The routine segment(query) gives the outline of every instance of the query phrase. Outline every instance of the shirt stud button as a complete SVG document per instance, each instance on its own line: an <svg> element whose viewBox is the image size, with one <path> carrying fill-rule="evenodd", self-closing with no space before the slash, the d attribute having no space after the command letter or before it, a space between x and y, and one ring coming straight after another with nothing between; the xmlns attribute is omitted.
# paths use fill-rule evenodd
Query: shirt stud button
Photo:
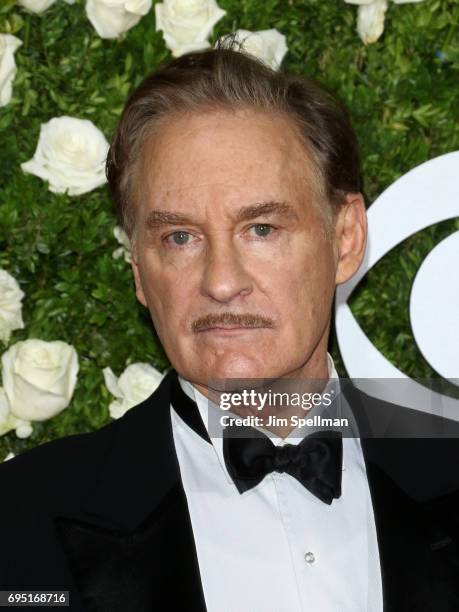
<svg viewBox="0 0 459 612"><path fill-rule="evenodd" d="M306 552L304 556L304 558L305 562L309 565L313 565L314 564L316 560L315 556L313 552Z"/></svg>

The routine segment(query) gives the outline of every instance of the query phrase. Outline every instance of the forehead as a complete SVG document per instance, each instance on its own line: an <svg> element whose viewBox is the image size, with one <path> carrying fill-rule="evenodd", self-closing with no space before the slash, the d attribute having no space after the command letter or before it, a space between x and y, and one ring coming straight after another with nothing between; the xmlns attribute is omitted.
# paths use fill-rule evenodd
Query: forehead
<svg viewBox="0 0 459 612"><path fill-rule="evenodd" d="M238 201L248 199L302 197L310 194L315 178L311 161L295 129L286 117L250 110L240 109L235 111L220 110L168 119L151 134L145 145L138 179L142 194L141 202L149 206L160 203L162 208L186 202L187 207L195 201L203 205L208 201Z"/></svg>

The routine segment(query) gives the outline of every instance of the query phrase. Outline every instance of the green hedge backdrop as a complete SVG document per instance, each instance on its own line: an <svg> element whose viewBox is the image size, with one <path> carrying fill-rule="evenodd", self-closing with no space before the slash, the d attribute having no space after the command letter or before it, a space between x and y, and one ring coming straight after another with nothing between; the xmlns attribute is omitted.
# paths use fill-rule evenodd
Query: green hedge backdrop
<svg viewBox="0 0 459 612"><path fill-rule="evenodd" d="M110 420L108 405L113 398L105 388L101 369L109 365L118 376L130 362L149 362L161 371L169 365L151 326L149 314L135 299L130 267L123 258L114 259L111 254L119 246L113 235L115 218L106 186L77 197L51 194L46 183L20 169L20 164L33 156L42 122L63 114L91 120L110 138L129 92L169 54L160 31L155 31L154 8L140 23L117 40L101 40L86 17L82 0L71 6L59 0L41 15L28 13L13 1L3 0L0 10L0 32L11 32L24 41L15 56L18 68L11 103L0 110L0 266L14 276L26 294L22 304L25 329L13 332L9 345L23 339L63 340L75 346L81 369L71 405L51 420L34 424L34 433L22 441L13 431L0 438L0 462L10 450L16 454L27 448L64 435L96 429ZM429 0L416 4L391 5L386 17L385 32L378 42L364 47L356 32L357 7L336 0L218 0L227 13L216 25L211 41L235 29L258 30L276 28L286 36L289 50L283 64L285 69L314 76L335 90L351 111L361 146L366 200L370 204L393 181L413 167L440 154L459 149L459 1ZM351 308L367 335L389 360L410 376L436 376L417 350L409 325L408 300L412 279L425 256L442 238L459 228L459 220L441 223L413 236L391 252L372 269L351 298ZM334 340L331 349L341 375L345 374Z"/></svg>

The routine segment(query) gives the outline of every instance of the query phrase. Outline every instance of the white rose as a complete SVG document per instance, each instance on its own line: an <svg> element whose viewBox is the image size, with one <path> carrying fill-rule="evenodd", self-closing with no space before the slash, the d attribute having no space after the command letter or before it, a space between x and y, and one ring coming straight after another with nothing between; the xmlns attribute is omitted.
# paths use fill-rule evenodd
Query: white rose
<svg viewBox="0 0 459 612"><path fill-rule="evenodd" d="M23 7L30 11L30 12L39 13L43 12L51 6L57 0L18 0L18 4Z"/></svg>
<svg viewBox="0 0 459 612"><path fill-rule="evenodd" d="M18 4L22 6L31 12L38 13L42 13L52 5L54 4L56 0L18 0ZM76 0L64 0L69 4L73 4Z"/></svg>
<svg viewBox="0 0 459 612"><path fill-rule="evenodd" d="M355 4L359 5L357 23L357 30L362 41L366 44L376 42L384 31L384 24L385 14L388 7L388 0L344 0L350 4ZM424 0L393 0L394 4L416 3Z"/></svg>
<svg viewBox="0 0 459 612"><path fill-rule="evenodd" d="M285 35L281 34L276 28L253 32L241 29L237 30L232 34L220 38L219 41L225 46L226 40L231 41L234 35L234 40L241 45L241 49L245 52L252 55L266 63L274 70L278 69L288 49Z"/></svg>
<svg viewBox="0 0 459 612"><path fill-rule="evenodd" d="M388 7L388 0L375 0L369 4L360 6L358 10L357 29L359 35L364 44L369 44L377 41L383 32L384 30L384 26L385 14Z"/></svg>
<svg viewBox="0 0 459 612"><path fill-rule="evenodd" d="M112 418L116 419L122 417L129 409L145 400L156 390L164 376L160 372L150 365L146 363L135 363L128 366L118 379L110 368L107 367L103 369L103 373L106 386L112 395L118 398L110 404L109 411Z"/></svg>
<svg viewBox="0 0 459 612"><path fill-rule="evenodd" d="M152 0L87 0L86 7L86 13L89 20L98 33L100 37L107 39L115 38L136 25L140 21L141 17L145 15L150 11L152 4Z"/></svg>
<svg viewBox="0 0 459 612"><path fill-rule="evenodd" d="M7 34L0 34L0 107L5 106L10 102L12 95L12 84L17 71L14 54L18 47L22 45L22 41L13 35Z"/></svg>
<svg viewBox="0 0 459 612"><path fill-rule="evenodd" d="M164 0L164 2L155 4L156 30L162 30L167 49L171 50L173 56L177 57L192 51L204 49L210 46L208 39L215 24L225 15L226 11L220 8L215 0Z"/></svg>
<svg viewBox="0 0 459 612"><path fill-rule="evenodd" d="M62 341L47 342L39 339L29 339L12 345L2 356L2 372L4 389L8 398L11 412L16 417L23 420L42 421L53 417L69 405L76 383L79 366L77 354L74 347Z"/></svg>
<svg viewBox="0 0 459 612"><path fill-rule="evenodd" d="M129 238L125 231L119 226L114 227L114 235L117 240L121 246L113 252L113 258L117 259L123 256L127 263L131 263L132 259L131 254L131 247Z"/></svg>
<svg viewBox="0 0 459 612"><path fill-rule="evenodd" d="M8 343L12 332L17 329L23 329L24 325L22 317L22 306L21 301L24 295L17 282L7 271L0 269L0 339L6 344Z"/></svg>
<svg viewBox="0 0 459 612"><path fill-rule="evenodd" d="M29 421L17 418L11 413L9 401L3 388L0 386L0 436L1 436L15 428L17 437L22 438L28 437L32 433L33 429Z"/></svg>
<svg viewBox="0 0 459 612"><path fill-rule="evenodd" d="M105 162L109 144L103 134L91 121L67 116L63 116L52 119L46 123L42 123L38 143L33 158L21 164L22 170L35 175L49 182L49 190L55 193L62 193L66 191L72 196L86 193L106 183L105 168Z"/></svg>

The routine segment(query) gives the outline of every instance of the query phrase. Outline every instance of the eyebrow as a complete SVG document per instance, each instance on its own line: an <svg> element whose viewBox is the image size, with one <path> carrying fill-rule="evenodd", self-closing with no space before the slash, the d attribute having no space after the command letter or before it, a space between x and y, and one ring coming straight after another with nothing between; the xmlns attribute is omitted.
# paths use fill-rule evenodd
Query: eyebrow
<svg viewBox="0 0 459 612"><path fill-rule="evenodd" d="M235 219L239 222L254 219L260 216L276 215L280 215L298 220L299 218L293 207L285 202L268 201L242 207L236 211ZM152 210L147 216L145 222L146 229L154 230L167 225L175 225L192 224L196 222L193 219L185 214L159 210Z"/></svg>

